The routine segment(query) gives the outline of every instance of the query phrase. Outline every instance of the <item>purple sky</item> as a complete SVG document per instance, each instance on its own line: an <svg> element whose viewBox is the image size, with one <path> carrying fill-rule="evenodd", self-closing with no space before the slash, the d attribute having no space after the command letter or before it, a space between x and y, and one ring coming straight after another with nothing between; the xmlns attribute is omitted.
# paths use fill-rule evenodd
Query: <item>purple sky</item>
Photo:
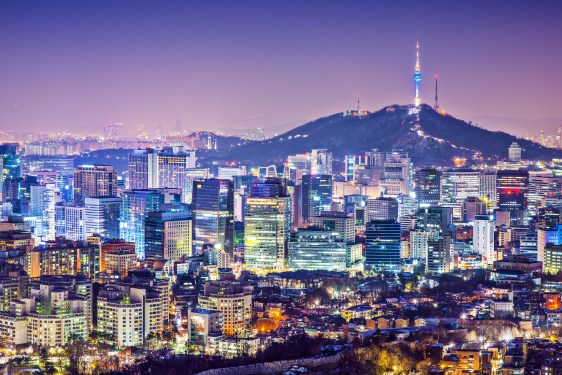
<svg viewBox="0 0 562 375"><path fill-rule="evenodd" d="M434 73L440 73L440 106L451 114L467 120L477 120L489 116L514 118L511 132L520 134L526 131L519 119L543 119L545 131L562 124L562 44L561 1L361 1L43 1L0 1L0 130L54 131L59 130L101 132L103 125L112 122L122 122L130 133L140 128L152 132L161 123L166 130L173 130L177 119L181 119L184 129L195 130L296 124L353 107L359 94L364 109L374 110L388 104L412 102L415 41L420 40L422 59L422 97L425 102L433 103ZM499 123L489 119L484 127L496 129Z"/></svg>

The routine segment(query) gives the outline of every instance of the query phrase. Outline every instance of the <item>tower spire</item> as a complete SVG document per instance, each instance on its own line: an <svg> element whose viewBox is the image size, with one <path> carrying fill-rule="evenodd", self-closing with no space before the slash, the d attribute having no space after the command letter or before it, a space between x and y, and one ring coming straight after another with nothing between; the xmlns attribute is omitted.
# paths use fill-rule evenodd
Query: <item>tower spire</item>
<svg viewBox="0 0 562 375"><path fill-rule="evenodd" d="M438 74L435 74L435 98L434 109L437 111L439 109L438 96Z"/></svg>
<svg viewBox="0 0 562 375"><path fill-rule="evenodd" d="M358 94L357 99L357 111L359 117L360 114L360 97Z"/></svg>
<svg viewBox="0 0 562 375"><path fill-rule="evenodd" d="M416 62L413 79L415 86L415 92L414 103L417 108L421 104L420 91L421 78L422 78L421 72L420 59L419 46L419 42L417 42L416 45Z"/></svg>

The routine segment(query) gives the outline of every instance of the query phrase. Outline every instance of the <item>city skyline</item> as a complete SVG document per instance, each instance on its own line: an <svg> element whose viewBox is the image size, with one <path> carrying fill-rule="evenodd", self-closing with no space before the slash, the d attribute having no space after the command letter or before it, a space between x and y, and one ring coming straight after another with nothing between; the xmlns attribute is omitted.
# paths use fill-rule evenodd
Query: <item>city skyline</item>
<svg viewBox="0 0 562 375"><path fill-rule="evenodd" d="M525 2L506 2L467 4L440 1L369 4L361 1L349 3L289 2L282 5L246 1L235 5L225 2L210 3L152 4L146 2L77 4L67 2L22 4L7 1L0 5L0 46L6 54L0 63L0 79L4 88L0 93L0 127L5 131L53 132L58 131L101 133L105 124L121 122L123 134L155 130L161 125L165 131L173 131L178 118L187 131L263 127L295 127L308 121L355 107L359 95L362 109L376 110L388 104L412 104L411 74L415 63L415 43L420 41L421 69L425 77L421 85L421 101L432 106L434 94L433 74L439 73L440 108L456 117L476 122L487 129L502 130L519 135L542 129L551 134L560 125L562 117L559 107L562 83L557 71L561 38L556 17L561 5L543 1L540 7L532 7Z"/></svg>

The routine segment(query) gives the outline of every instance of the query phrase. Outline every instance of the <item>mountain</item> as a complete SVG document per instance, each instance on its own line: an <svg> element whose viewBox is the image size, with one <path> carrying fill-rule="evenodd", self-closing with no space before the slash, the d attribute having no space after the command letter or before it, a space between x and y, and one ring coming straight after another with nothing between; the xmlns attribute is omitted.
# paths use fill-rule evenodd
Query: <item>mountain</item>
<svg viewBox="0 0 562 375"><path fill-rule="evenodd" d="M335 114L315 120L268 140L250 143L215 152L200 154L204 162L236 161L248 165L265 165L271 163L281 163L286 160L287 156L308 151L315 148L325 148L330 150L337 159L347 155L376 148L380 150L402 149L408 152L416 165L451 165L454 157L472 158L477 152L493 161L506 158L509 145L515 141L523 148L523 158L532 160L549 159L562 156L562 151L544 147L532 142L524 140L503 132L493 132L471 124L447 114L436 111L428 105L422 105L417 109L410 105L391 105L362 117L345 116L341 113Z"/></svg>

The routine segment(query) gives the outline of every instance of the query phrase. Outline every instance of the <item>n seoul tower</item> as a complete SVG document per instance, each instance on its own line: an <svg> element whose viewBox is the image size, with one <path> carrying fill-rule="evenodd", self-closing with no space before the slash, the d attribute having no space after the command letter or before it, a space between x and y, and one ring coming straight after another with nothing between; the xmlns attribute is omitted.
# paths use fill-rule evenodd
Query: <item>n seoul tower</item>
<svg viewBox="0 0 562 375"><path fill-rule="evenodd" d="M419 107L421 103L420 92L420 85L422 77L421 73L420 62L419 46L419 42L417 42L416 45L416 62L415 69L413 77L413 79L415 86L415 99L414 101L415 107Z"/></svg>

